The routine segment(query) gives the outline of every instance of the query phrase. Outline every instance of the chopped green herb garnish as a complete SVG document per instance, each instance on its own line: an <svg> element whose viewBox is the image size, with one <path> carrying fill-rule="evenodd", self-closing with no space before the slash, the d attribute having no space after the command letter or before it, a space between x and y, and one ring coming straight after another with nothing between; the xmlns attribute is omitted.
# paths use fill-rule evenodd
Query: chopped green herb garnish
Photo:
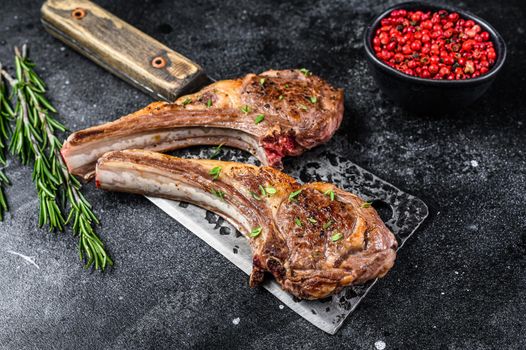
<svg viewBox="0 0 526 350"><path fill-rule="evenodd" d="M254 121L255 124L258 124L262 122L265 118L266 117L262 114L258 114L260 115L257 115Z"/></svg>
<svg viewBox="0 0 526 350"><path fill-rule="evenodd" d="M284 96L283 95L279 95L278 100L281 100L279 101L283 100Z"/></svg>
<svg viewBox="0 0 526 350"><path fill-rule="evenodd" d="M222 191L217 189L212 188L211 190L210 188L210 192L216 196L220 199L224 201L225 192Z"/></svg>
<svg viewBox="0 0 526 350"><path fill-rule="evenodd" d="M325 224L324 222L323 229L326 229L330 227L333 223L333 222L334 221L331 220L327 221Z"/></svg>
<svg viewBox="0 0 526 350"><path fill-rule="evenodd" d="M259 202L261 199L260 195L259 197L258 194L256 192L250 191L250 193L254 199L258 200Z"/></svg>
<svg viewBox="0 0 526 350"><path fill-rule="evenodd" d="M368 201L366 202L365 202L360 206L363 208L367 208L371 207L372 202Z"/></svg>
<svg viewBox="0 0 526 350"><path fill-rule="evenodd" d="M209 171L210 176L211 175L213 175L213 179L216 180L219 176L222 168L219 166L217 166L213 168Z"/></svg>
<svg viewBox="0 0 526 350"><path fill-rule="evenodd" d="M285 88L289 88L289 84L285 84L284 86Z"/></svg>
<svg viewBox="0 0 526 350"><path fill-rule="evenodd" d="M305 68L302 68L301 67L300 72L306 76L312 75L312 74L309 70Z"/></svg>
<svg viewBox="0 0 526 350"><path fill-rule="evenodd" d="M246 105L245 105L240 108L243 113L248 114L251 110L250 106Z"/></svg>
<svg viewBox="0 0 526 350"><path fill-rule="evenodd" d="M310 97L310 101L313 105L314 104L317 102L317 97L313 96Z"/></svg>
<svg viewBox="0 0 526 350"><path fill-rule="evenodd" d="M275 194L278 191L273 187L271 186L265 187L261 185L259 185L260 193L261 191L261 196L267 196L269 197Z"/></svg>
<svg viewBox="0 0 526 350"><path fill-rule="evenodd" d="M261 78L259 82L262 87L265 83L266 79L267 78Z"/></svg>
<svg viewBox="0 0 526 350"><path fill-rule="evenodd" d="M299 104L299 108L304 110L308 110L308 107L302 104Z"/></svg>
<svg viewBox="0 0 526 350"><path fill-rule="evenodd" d="M210 157L211 158L213 159L214 158L218 156L221 151L221 149L223 145L223 143L221 144L216 147L214 147L214 150Z"/></svg>
<svg viewBox="0 0 526 350"><path fill-rule="evenodd" d="M262 185L259 185L259 188L262 196L266 196L267 194L266 190L265 189Z"/></svg>
<svg viewBox="0 0 526 350"><path fill-rule="evenodd" d="M210 99L208 99L206 104L207 108L210 108L212 105L212 100Z"/></svg>
<svg viewBox="0 0 526 350"><path fill-rule="evenodd" d="M295 201L297 196L302 192L301 188L300 190L295 191L290 194L289 197L289 201Z"/></svg>
<svg viewBox="0 0 526 350"><path fill-rule="evenodd" d="M277 190L273 187L269 186L264 188L266 192L269 196L276 194Z"/></svg>
<svg viewBox="0 0 526 350"><path fill-rule="evenodd" d="M312 223L317 223L317 220L313 219L315 218L310 217L309 216L308 221Z"/></svg>
<svg viewBox="0 0 526 350"><path fill-rule="evenodd" d="M249 235L249 237L254 238L260 235L261 231L262 231L262 227L260 225L259 227L252 229L252 230Z"/></svg>
<svg viewBox="0 0 526 350"><path fill-rule="evenodd" d="M183 106L185 106L191 103L193 101L189 98L186 98L182 103Z"/></svg>
<svg viewBox="0 0 526 350"><path fill-rule="evenodd" d="M295 223L298 227L302 227L302 223L300 219L296 217L294 221L295 221Z"/></svg>
<svg viewBox="0 0 526 350"><path fill-rule="evenodd" d="M334 233L331 237L331 241L335 242L339 240L343 237L343 234L341 233Z"/></svg>
<svg viewBox="0 0 526 350"><path fill-rule="evenodd" d="M331 201L334 201L335 197L334 191L331 189L326 191L325 190L324 194L330 197Z"/></svg>

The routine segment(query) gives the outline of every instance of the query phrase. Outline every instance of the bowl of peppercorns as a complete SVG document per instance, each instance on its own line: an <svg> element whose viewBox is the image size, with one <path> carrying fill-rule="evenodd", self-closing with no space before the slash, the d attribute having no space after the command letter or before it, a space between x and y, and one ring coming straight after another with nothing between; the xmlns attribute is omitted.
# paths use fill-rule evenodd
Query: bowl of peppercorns
<svg viewBox="0 0 526 350"><path fill-rule="evenodd" d="M365 31L364 40L365 49L371 72L380 89L392 100L412 110L430 112L443 112L468 106L480 97L490 86L505 62L506 54L506 46L500 34L486 21L466 11L448 6L417 2L408 2L399 4L388 9L375 18Z"/></svg>

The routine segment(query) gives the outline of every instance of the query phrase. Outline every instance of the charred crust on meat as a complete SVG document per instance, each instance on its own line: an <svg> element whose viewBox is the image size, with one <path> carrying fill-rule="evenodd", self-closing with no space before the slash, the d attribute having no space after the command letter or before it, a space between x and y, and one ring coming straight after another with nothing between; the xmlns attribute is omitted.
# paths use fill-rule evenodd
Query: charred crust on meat
<svg viewBox="0 0 526 350"><path fill-rule="evenodd" d="M105 130L101 129L88 129L81 132L74 133L69 137L67 141L69 144L73 144L73 145L82 143L84 140L88 140L94 137L95 136L101 135L105 133Z"/></svg>
<svg viewBox="0 0 526 350"><path fill-rule="evenodd" d="M266 266L267 264L267 269L278 279L280 279L284 277L286 273L285 269L283 266L281 261L276 258L271 256L267 259Z"/></svg>
<svg viewBox="0 0 526 350"><path fill-rule="evenodd" d="M258 286L264 281L265 277L265 270L261 268L257 267L253 267L253 268L250 275L249 282L249 286L253 288L254 288Z"/></svg>

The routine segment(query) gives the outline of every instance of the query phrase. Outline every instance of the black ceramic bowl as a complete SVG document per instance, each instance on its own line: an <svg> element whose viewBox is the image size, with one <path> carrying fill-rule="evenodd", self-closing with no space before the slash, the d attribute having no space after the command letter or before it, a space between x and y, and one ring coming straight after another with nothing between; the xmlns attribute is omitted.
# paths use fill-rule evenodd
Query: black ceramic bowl
<svg viewBox="0 0 526 350"><path fill-rule="evenodd" d="M407 108L418 111L425 111L429 112L446 111L465 107L471 104L481 96L490 86L501 69L506 59L506 46L500 34L486 21L468 12L445 5L440 5L418 2L405 2L392 7L383 12L367 27L364 37L364 46L371 71L377 84L384 93L395 102ZM443 8L449 12L456 12L460 14L461 18L473 20L489 33L494 44L497 57L496 61L487 74L472 79L460 80L437 80L414 77L403 73L387 65L378 58L373 50L372 43L376 30L380 27L380 21L395 9L418 10L435 12Z"/></svg>

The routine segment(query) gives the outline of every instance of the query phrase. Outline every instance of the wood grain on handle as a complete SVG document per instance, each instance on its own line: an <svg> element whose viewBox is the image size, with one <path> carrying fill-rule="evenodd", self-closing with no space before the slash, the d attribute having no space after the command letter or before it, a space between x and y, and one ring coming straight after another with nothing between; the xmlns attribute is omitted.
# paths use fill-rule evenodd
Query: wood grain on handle
<svg viewBox="0 0 526 350"><path fill-rule="evenodd" d="M201 67L190 60L174 51L95 4L86 0L47 0L42 7L42 21L47 31L59 39L108 70L157 99L162 99L171 101L181 94L191 91L203 86L208 80Z"/></svg>

